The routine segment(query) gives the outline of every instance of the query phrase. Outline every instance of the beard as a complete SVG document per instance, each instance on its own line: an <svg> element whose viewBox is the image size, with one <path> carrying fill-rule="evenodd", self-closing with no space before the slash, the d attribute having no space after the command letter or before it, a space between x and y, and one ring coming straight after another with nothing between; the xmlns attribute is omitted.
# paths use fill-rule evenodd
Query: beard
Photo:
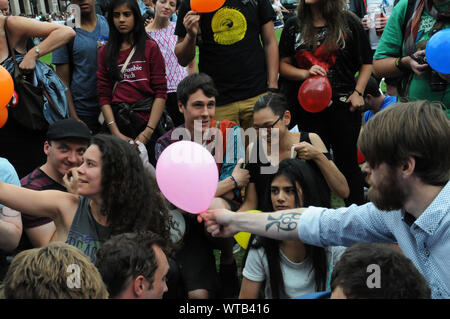
<svg viewBox="0 0 450 319"><path fill-rule="evenodd" d="M376 187L372 185L369 189L368 193L370 201L379 209L385 211L397 210L402 209L407 197L407 191L405 186L401 185L399 180L396 176L395 170L391 170L380 183Z"/></svg>

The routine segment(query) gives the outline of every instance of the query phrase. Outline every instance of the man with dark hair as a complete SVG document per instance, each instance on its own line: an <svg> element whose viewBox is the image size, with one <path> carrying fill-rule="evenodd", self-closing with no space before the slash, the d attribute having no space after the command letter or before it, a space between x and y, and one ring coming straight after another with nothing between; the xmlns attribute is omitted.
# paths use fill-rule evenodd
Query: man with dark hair
<svg viewBox="0 0 450 319"><path fill-rule="evenodd" d="M202 144L214 154L219 172L219 182L215 197L209 208L225 208L236 211L240 205L240 189L246 186L250 177L248 171L241 168L242 163L237 160L244 158L244 151L240 136L240 128L232 121L214 121L217 91L211 77L203 73L195 73L186 77L178 84L177 93L179 111L184 115L185 124L171 130L157 140L155 151L157 159L166 147L182 138ZM214 296L214 292L218 292L218 281L213 250L213 246L221 249L221 266L219 272L223 286L222 292L226 298L232 297L236 298L239 291L239 285L237 275L237 268L233 254L233 239L219 240L215 239L211 244L212 238L205 236L203 225L198 223L195 215L184 213L186 228L183 247L177 254L176 258L181 267L181 276L189 298L204 299ZM234 147L227 147L227 141L231 142ZM233 152L227 155L227 151ZM213 134L208 134L211 130Z"/></svg>
<svg viewBox="0 0 450 319"><path fill-rule="evenodd" d="M397 250L385 244L375 244L361 243L348 248L341 257L339 261L333 269L331 280L331 299L371 299L375 298L380 299L429 299L431 296L431 291L425 279L410 260Z"/></svg>
<svg viewBox="0 0 450 319"><path fill-rule="evenodd" d="M348 247L359 242L373 242L396 243L403 252L414 264L426 279L431 289L432 298L450 298L450 260L447 255L450 250L450 185L450 121L440 105L425 101L400 103L377 114L364 126L359 138L358 146L367 159L363 169L368 173L370 181L369 197L372 202L361 206L353 205L347 208L331 209L313 207L263 214L241 213L237 214L223 210L210 211L202 215L207 221L208 230L214 236L226 237L242 231L281 240L300 240L311 245L326 247L340 245Z"/></svg>
<svg viewBox="0 0 450 319"><path fill-rule="evenodd" d="M378 112L395 103L396 103L397 99L396 97L383 94L379 87L379 85L375 78L371 76L366 86L364 94L365 107L368 109L364 114L364 125L370 119Z"/></svg>
<svg viewBox="0 0 450 319"><path fill-rule="evenodd" d="M180 6L175 33L178 37L175 53L181 66L187 66L195 57L196 45L199 49L199 70L211 76L218 90L217 105L215 116L215 120L227 120L236 122L240 127L246 129L253 125L253 105L260 96L269 90L278 91L278 80L279 58L277 42L274 30L274 21L276 16L269 0L226 0L221 8L209 13L200 13L193 11L189 1L183 1Z"/></svg>
<svg viewBox="0 0 450 319"><path fill-rule="evenodd" d="M429 299L431 296L431 291L424 277L417 269L411 261L400 252L386 244L379 244L359 243L347 249L336 264L331 275L331 290L301 296L295 299L407 299Z"/></svg>
<svg viewBox="0 0 450 319"><path fill-rule="evenodd" d="M70 116L75 119L81 121L89 127L93 134L98 133L101 127L98 119L100 111L97 94L97 79L96 72L98 67L97 60L98 47L108 38L109 32L109 27L105 17L95 13L94 0L71 0L72 3L80 6L80 27L75 28L76 36L66 45L52 52L52 62L56 67L56 72L68 88L67 93Z"/></svg>
<svg viewBox="0 0 450 319"><path fill-rule="evenodd" d="M169 264L165 252L166 246L164 241L161 237L154 233L148 231L140 233L125 233L114 236L104 243L98 251L95 263L106 285L111 298L118 299L162 299L164 293L168 290L166 282L166 278L169 268Z"/></svg>
<svg viewBox="0 0 450 319"><path fill-rule="evenodd" d="M80 166L83 160L82 156L89 145L91 137L89 129L80 122L73 119L65 119L56 122L49 127L47 134L47 139L44 144L44 152L47 157L46 162L26 176L21 179L21 186L27 188L34 190L54 190L67 191L63 178L73 168ZM43 247L56 238L56 228L52 219L44 217L35 217L22 212L22 219L24 232L19 249L22 250L34 247Z"/></svg>

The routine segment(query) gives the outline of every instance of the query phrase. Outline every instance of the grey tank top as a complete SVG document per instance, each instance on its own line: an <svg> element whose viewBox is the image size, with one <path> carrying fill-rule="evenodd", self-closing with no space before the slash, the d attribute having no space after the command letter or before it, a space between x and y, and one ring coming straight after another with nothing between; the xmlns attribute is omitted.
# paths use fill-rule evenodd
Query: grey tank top
<svg viewBox="0 0 450 319"><path fill-rule="evenodd" d="M110 238L110 229L96 222L90 210L89 204L91 200L88 198L80 196L80 201L66 241L67 244L74 246L80 250L90 258L93 263L95 260L96 254L102 243Z"/></svg>

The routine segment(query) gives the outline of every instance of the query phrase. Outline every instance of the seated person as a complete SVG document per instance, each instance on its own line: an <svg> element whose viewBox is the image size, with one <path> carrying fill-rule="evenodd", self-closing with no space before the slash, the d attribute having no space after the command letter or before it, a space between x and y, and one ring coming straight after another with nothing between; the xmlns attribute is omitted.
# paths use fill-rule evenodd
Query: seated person
<svg viewBox="0 0 450 319"><path fill-rule="evenodd" d="M46 162L21 179L21 185L26 188L39 191L46 190L57 190L67 192L63 178L71 169L79 167L83 161L83 155L89 145L91 137L89 129L82 123L73 119L65 119L56 122L50 126L47 132L47 137L43 147L44 152L47 158ZM46 245L57 237L55 225L51 218L43 217L35 217L22 212L22 219L24 231L21 241L20 250L23 250L35 247L41 247Z"/></svg>
<svg viewBox="0 0 450 319"><path fill-rule="evenodd" d="M149 231L138 233L125 233L112 237L106 242L102 246L97 253L95 264L99 271L106 285L111 298L118 299L162 299L163 295L168 289L166 282L166 278L169 268L168 260L165 253L166 247L165 241L159 236Z"/></svg>
<svg viewBox="0 0 450 319"><path fill-rule="evenodd" d="M91 262L88 257L76 248L67 244L60 242L54 242L42 248L35 248L21 252L15 256L10 266L3 283L4 287L4 295L6 299L108 299L108 292L97 269Z"/></svg>
<svg viewBox="0 0 450 319"><path fill-rule="evenodd" d="M246 299L258 299L261 287L265 285L264 294L266 299L290 298L299 295L323 290L329 287L329 277L334 266L346 247L334 247L324 248L305 244L301 241L286 240L282 241L261 237L256 237L256 243L251 244L243 271L243 279L239 298ZM266 211L274 211L312 206L329 206L329 198L318 180L317 174L305 161L298 159L285 159L280 164L277 173L271 176L271 183L265 186L269 189L270 195L264 199L264 205Z"/></svg>
<svg viewBox="0 0 450 319"><path fill-rule="evenodd" d="M329 298L334 299L431 299L431 291L425 278L417 269L414 265L411 260L395 249L385 244L379 244L359 243L347 249L333 270L331 281L331 291L329 291L301 296L297 299L325 299Z"/></svg>
<svg viewBox="0 0 450 319"><path fill-rule="evenodd" d="M397 102L397 97L388 95L384 95L379 88L379 86L375 78L371 76L367 84L364 92L364 96L365 106L368 110L364 114L363 122L364 124L375 115L375 114L389 106Z"/></svg>
<svg viewBox="0 0 450 319"><path fill-rule="evenodd" d="M245 200L239 211L245 211L257 209L261 210L263 204L258 199L267 197L267 187L270 177L277 169L278 163L284 159L295 156L308 162L318 174L323 184L328 185L328 197L330 197L329 189L344 199L349 196L349 189L346 179L336 166L318 134L305 132L290 132L288 126L291 120L291 113L287 109L287 103L283 95L270 93L258 99L255 104L253 117L254 127L257 133L256 143L250 143L247 149L248 168L250 172L250 181L245 191L246 195Z"/></svg>
<svg viewBox="0 0 450 319"><path fill-rule="evenodd" d="M157 159L166 147L183 137L201 144L213 152L219 172L219 180L216 196L209 208L226 208L235 211L239 206L241 188L246 186L250 177L248 171L241 168L242 162L238 164L238 160L245 157L243 146L240 139L240 129L233 121L213 121L215 110L215 99L218 93L210 76L202 73L189 75L180 82L177 89L177 95L179 111L184 114L185 124L168 132L157 140L155 150ZM189 298L208 298L218 287L218 281L211 240L205 233L203 225L198 223L195 216L191 214L183 214L186 222L186 228L183 247L177 254L177 261L180 265L181 273ZM220 273L224 286L221 290L226 297L237 297L239 286L236 272L237 268L232 251L234 242L233 238L215 241L214 245L219 246L222 252L220 259ZM228 147L229 144L237 147ZM207 236L210 240L206 241Z"/></svg>

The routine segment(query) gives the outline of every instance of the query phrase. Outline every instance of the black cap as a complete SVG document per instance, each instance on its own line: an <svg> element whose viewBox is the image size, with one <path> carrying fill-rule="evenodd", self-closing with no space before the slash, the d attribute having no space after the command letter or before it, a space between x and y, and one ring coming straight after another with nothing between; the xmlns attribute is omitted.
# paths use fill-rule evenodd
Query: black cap
<svg viewBox="0 0 450 319"><path fill-rule="evenodd" d="M47 140L51 141L52 140L58 140L72 138L80 139L84 139L90 142L91 136L90 130L82 123L76 120L69 118L71 119L66 119L60 120L52 124L49 128L47 134Z"/></svg>

